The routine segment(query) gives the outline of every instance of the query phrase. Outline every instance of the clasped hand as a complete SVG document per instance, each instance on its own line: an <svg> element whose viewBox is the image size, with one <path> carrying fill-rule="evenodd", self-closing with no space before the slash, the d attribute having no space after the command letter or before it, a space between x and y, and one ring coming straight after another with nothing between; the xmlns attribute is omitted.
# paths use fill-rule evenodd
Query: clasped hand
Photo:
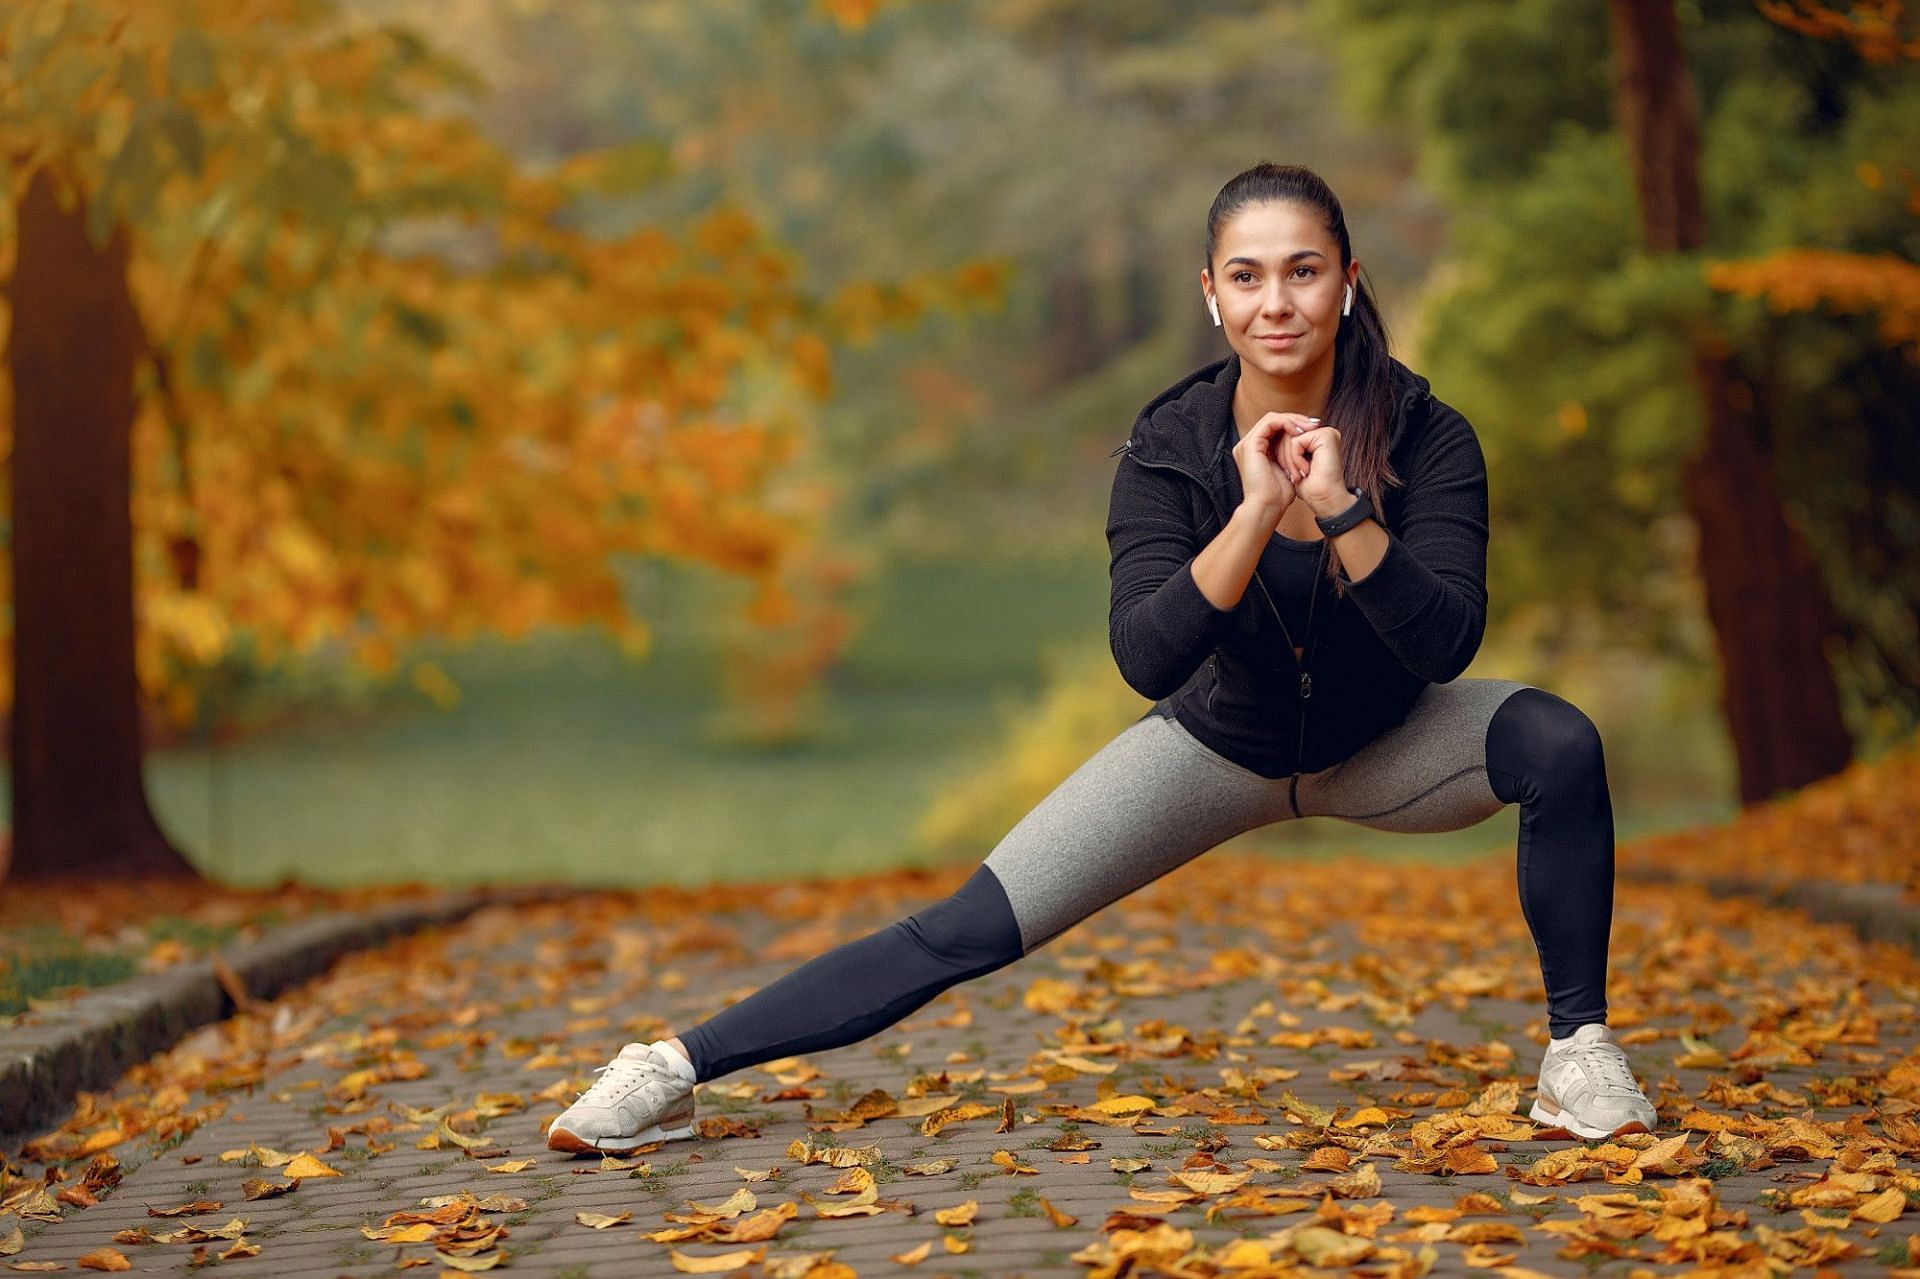
<svg viewBox="0 0 1920 1279"><path fill-rule="evenodd" d="M1233 448L1233 456L1241 478L1245 503L1259 511L1271 512L1275 526L1297 496L1319 515L1335 514L1353 502L1346 485L1339 430L1299 413L1277 411L1264 414Z"/></svg>

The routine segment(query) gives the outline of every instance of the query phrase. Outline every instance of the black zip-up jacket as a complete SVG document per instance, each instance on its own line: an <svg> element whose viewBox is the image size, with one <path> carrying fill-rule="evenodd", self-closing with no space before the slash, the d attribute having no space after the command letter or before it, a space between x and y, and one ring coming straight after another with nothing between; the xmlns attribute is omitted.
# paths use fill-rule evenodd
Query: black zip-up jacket
<svg viewBox="0 0 1920 1279"><path fill-rule="evenodd" d="M1398 395L1389 433L1389 459L1405 486L1387 488L1377 519L1388 531L1389 548L1374 570L1355 583L1341 571L1342 599L1325 575L1324 545L1273 536L1239 603L1219 610L1202 594L1192 575L1192 560L1223 528L1243 497L1231 450L1239 438L1230 409L1241 366L1235 353L1181 379L1145 405L1120 449L1106 531L1111 554L1110 645L1123 679L1157 704L1147 713L1172 716L1217 753L1269 779L1320 771L1344 760L1403 719L1423 686L1459 677L1480 647L1486 619L1487 476L1479 440L1465 417L1432 395L1427 379L1392 361ZM1283 636L1282 617L1294 644L1306 648L1304 663Z"/></svg>

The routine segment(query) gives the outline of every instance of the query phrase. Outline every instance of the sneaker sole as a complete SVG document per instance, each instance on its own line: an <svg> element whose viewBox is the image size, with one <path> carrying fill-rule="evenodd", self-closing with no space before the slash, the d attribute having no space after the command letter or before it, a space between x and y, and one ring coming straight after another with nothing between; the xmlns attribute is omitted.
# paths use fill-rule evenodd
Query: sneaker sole
<svg viewBox="0 0 1920 1279"><path fill-rule="evenodd" d="M548 1149L567 1153L606 1154L628 1153L641 1146L667 1141L696 1138L698 1134L690 1123L686 1126L667 1128L655 1125L629 1136L596 1139L583 1137L567 1129L556 1127L550 1130L547 1136Z"/></svg>
<svg viewBox="0 0 1920 1279"><path fill-rule="evenodd" d="M1537 1096L1529 1112L1529 1118L1548 1126L1561 1128L1579 1137L1591 1139L1600 1139L1631 1133L1651 1133L1651 1129L1640 1120L1631 1120L1612 1129L1603 1129L1578 1123L1568 1114L1543 1096Z"/></svg>

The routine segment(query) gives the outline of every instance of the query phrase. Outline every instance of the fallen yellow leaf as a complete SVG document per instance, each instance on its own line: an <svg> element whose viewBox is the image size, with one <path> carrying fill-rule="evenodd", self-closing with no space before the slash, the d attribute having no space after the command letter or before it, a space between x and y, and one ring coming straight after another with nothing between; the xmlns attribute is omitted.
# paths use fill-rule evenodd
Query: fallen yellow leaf
<svg viewBox="0 0 1920 1279"><path fill-rule="evenodd" d="M948 1208L936 1210L934 1215L937 1222L944 1226L965 1226L973 1224L979 1208L977 1200L969 1199L961 1204Z"/></svg>
<svg viewBox="0 0 1920 1279"><path fill-rule="evenodd" d="M304 1152L284 1162L284 1175L291 1178L303 1179L341 1176L342 1174L311 1154Z"/></svg>
<svg viewBox="0 0 1920 1279"><path fill-rule="evenodd" d="M582 1211L575 1214L575 1219L578 1224L597 1230L603 1230L626 1222L632 1219L632 1211L622 1211L617 1217L599 1213Z"/></svg>
<svg viewBox="0 0 1920 1279"><path fill-rule="evenodd" d="M1890 1186L1854 1209L1852 1214L1855 1218L1881 1224L1891 1223L1900 1217L1904 1210L1907 1192L1898 1186Z"/></svg>
<svg viewBox="0 0 1920 1279"><path fill-rule="evenodd" d="M398 1244L428 1242L434 1239L438 1229L434 1224L422 1222L409 1225L377 1228L362 1227L361 1232L365 1238L378 1242Z"/></svg>
<svg viewBox="0 0 1920 1279"><path fill-rule="evenodd" d="M741 1269L759 1262L765 1255L766 1247L762 1247L706 1256L688 1255L670 1247L668 1255L674 1268L684 1273L715 1274Z"/></svg>

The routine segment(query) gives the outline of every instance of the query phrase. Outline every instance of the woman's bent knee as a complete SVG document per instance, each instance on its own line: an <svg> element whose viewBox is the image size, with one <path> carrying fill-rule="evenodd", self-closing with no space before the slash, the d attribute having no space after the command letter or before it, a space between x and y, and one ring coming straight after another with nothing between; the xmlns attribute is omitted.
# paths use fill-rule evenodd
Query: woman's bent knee
<svg viewBox="0 0 1920 1279"><path fill-rule="evenodd" d="M994 872L983 863L955 893L915 912L899 925L934 959L968 976L982 974L1021 958L1023 951L1019 925L1005 891Z"/></svg>
<svg viewBox="0 0 1920 1279"><path fill-rule="evenodd" d="M1486 748L1489 777L1502 803L1528 798L1526 792L1590 783L1605 776L1603 743L1597 727L1584 711L1561 697L1533 686L1513 692L1499 707L1488 726Z"/></svg>

